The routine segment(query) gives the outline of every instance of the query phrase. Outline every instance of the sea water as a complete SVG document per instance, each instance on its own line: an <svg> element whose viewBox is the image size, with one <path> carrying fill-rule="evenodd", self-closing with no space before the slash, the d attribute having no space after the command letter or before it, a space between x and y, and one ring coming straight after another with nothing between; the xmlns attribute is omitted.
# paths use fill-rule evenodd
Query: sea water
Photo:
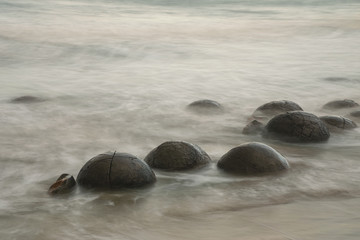
<svg viewBox="0 0 360 240"><path fill-rule="evenodd" d="M71 0L0 0L0 239L257 239L359 239L360 181L360 129L333 133L328 142L313 144L293 144L241 134L256 107L270 101L287 99L296 102L306 111L319 115L342 115L348 117L351 109L326 112L321 107L331 100L350 99L360 102L360 1L314 0L186 0L182 1L162 0ZM210 166L191 172L167 172L155 170L158 179L155 185L146 189L109 192L76 191L64 197L50 197L46 191L61 173L76 175L85 162L96 155L108 151L128 152L142 159L156 146L168 140L187 141L198 145L213 158ZM273 176L242 177L230 176L217 169L216 163L220 157L232 148L249 141L263 142L273 147L287 158L292 168L287 173ZM200 99L214 99L224 106L224 114L199 115L186 111L186 105ZM35 96L46 100L30 104L14 104L9 100L25 95ZM359 125L360 119L352 118Z"/></svg>

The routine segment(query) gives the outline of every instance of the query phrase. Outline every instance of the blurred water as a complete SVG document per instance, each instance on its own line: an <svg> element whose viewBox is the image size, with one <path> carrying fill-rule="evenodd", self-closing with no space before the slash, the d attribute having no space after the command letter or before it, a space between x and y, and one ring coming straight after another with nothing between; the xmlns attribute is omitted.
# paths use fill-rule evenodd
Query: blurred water
<svg viewBox="0 0 360 240"><path fill-rule="evenodd" d="M360 5L358 1L288 1L281 0L241 1L159 1L60 1L0 0L0 182L2 189L0 196L0 235L4 239L114 239L181 239L214 239L220 237L234 240L230 220L239 220L237 213L245 214L245 209L304 201L322 201L334 199L358 199L360 195L359 129L333 134L327 143L306 145L285 143L240 134L255 108L269 101L287 99L297 102L305 110L319 115L330 114L348 115L350 111L324 112L320 106L331 100L348 98L360 102L360 44ZM77 192L67 198L50 198L46 192L51 183L63 172L76 175L84 163L95 155L111 150L130 153L142 158L153 148L167 140L183 140L198 144L213 158L212 165L197 172L171 173L156 171L158 180L154 187L144 190L122 191L111 193ZM260 141L271 145L288 158L292 168L288 173L276 176L245 178L228 176L216 169L216 161L231 148L248 141ZM201 116L186 111L187 104L204 97L222 103L226 110L223 115ZM10 104L9 99L24 95L43 97L47 101L31 104ZM251 234L235 239L260 239ZM195 230L191 225L207 222L208 228L202 224ZM230 225L220 227L214 232L214 226L221 223ZM183 226L193 230L184 232L176 226ZM332 77L339 77L340 81L328 81ZM266 232L257 232L266 239ZM282 234L285 239L295 239ZM218 221L211 221L216 214Z"/></svg>

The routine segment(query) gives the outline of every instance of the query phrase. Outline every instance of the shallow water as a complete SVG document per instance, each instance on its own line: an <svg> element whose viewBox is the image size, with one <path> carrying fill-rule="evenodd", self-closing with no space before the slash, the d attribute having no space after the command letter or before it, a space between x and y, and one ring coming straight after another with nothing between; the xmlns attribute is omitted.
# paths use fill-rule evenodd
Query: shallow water
<svg viewBox="0 0 360 240"><path fill-rule="evenodd" d="M305 110L318 115L335 114L349 117L350 109L332 112L322 111L321 106L331 100L348 98L360 102L360 46L358 42L360 35L359 1L181 1L54 1L0 1L0 182L2 190L0 194L0 235L2 239L62 239L66 238L87 239L219 239L357 239L360 233L355 227L360 221L356 215L337 216L359 208L358 200L360 196L359 129L334 133L328 142L319 144L293 144L243 135L241 131L256 108L269 101L287 99L298 103ZM86 161L96 155L110 150L130 153L142 158L153 148L167 140L182 140L197 144L209 154L214 162L208 167L197 171L173 173L156 171L158 181L154 186L147 189L100 193L79 190L67 197L51 198L46 191L60 174L66 172L75 176ZM287 158L292 168L285 174L257 177L236 177L227 175L215 168L217 160L231 148L250 141L264 142L275 148ZM196 100L206 98L216 100L226 108L225 114L200 116L186 110L186 105ZM9 99L30 94L47 100L31 104L11 104ZM319 219L304 219L299 217L305 212L311 213L317 209L321 213ZM270 228L260 220L268 218L280 224ZM294 228L293 234L280 228L281 223ZM317 207L326 204L340 212ZM347 225L333 224L337 219ZM318 232L308 226L318 226ZM360 125L360 118L353 118Z"/></svg>

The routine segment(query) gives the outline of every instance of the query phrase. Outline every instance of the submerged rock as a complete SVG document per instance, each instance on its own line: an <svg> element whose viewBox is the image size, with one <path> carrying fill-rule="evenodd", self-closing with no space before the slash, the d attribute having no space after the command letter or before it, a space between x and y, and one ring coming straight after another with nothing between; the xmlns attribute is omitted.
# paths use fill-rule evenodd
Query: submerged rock
<svg viewBox="0 0 360 240"><path fill-rule="evenodd" d="M223 112L224 109L223 108L221 104L215 101L211 100L203 99L205 100L200 100L193 102L187 106L188 109L194 112L202 114L210 114Z"/></svg>
<svg viewBox="0 0 360 240"><path fill-rule="evenodd" d="M191 169L203 166L209 164L211 160L207 153L198 146L194 144L189 143L180 141L169 141L163 143L151 151L144 159L151 167L166 170L184 170Z"/></svg>
<svg viewBox="0 0 360 240"><path fill-rule="evenodd" d="M68 174L62 174L56 181L55 183L51 185L48 191L49 194L61 194L68 193L74 190L76 185L76 182L73 176Z"/></svg>
<svg viewBox="0 0 360 240"><path fill-rule="evenodd" d="M264 124L256 120L254 120L252 121L244 127L242 133L248 135L253 135L258 134L262 132L264 128Z"/></svg>
<svg viewBox="0 0 360 240"><path fill-rule="evenodd" d="M45 99L33 96L23 96L15 98L14 98L9 101L12 103L35 103L45 101Z"/></svg>
<svg viewBox="0 0 360 240"><path fill-rule="evenodd" d="M360 117L360 110L352 112L349 114L354 117Z"/></svg>
<svg viewBox="0 0 360 240"><path fill-rule="evenodd" d="M323 107L325 109L340 109L349 108L358 107L359 105L359 104L352 100L348 99L343 99L345 100L337 100L326 103Z"/></svg>
<svg viewBox="0 0 360 240"><path fill-rule="evenodd" d="M319 118L326 124L329 129L334 127L340 129L352 129L357 127L356 123L349 119L341 116L323 116Z"/></svg>
<svg viewBox="0 0 360 240"><path fill-rule="evenodd" d="M299 111L294 111L277 115L268 122L263 133L264 137L274 138L286 141L295 142L320 142L328 140L330 136L328 129L324 123L316 116L310 113Z"/></svg>
<svg viewBox="0 0 360 240"><path fill-rule="evenodd" d="M256 118L267 117L271 117L281 113L284 113L290 111L303 111L303 110L297 103L290 101L286 100L283 100L279 101L272 101L262 105L256 109L252 115Z"/></svg>
<svg viewBox="0 0 360 240"><path fill-rule="evenodd" d="M262 143L254 142L246 143L232 149L220 158L217 164L218 168L222 169L227 172L244 175L251 175L269 173L282 171L287 169L290 167L288 162L285 157L269 146Z"/></svg>
<svg viewBox="0 0 360 240"><path fill-rule="evenodd" d="M96 156L88 161L81 169L77 177L77 181L80 186L88 188L109 189L128 188L141 187L155 182L156 178L154 173L150 167L143 161L132 155L127 153L108 152Z"/></svg>

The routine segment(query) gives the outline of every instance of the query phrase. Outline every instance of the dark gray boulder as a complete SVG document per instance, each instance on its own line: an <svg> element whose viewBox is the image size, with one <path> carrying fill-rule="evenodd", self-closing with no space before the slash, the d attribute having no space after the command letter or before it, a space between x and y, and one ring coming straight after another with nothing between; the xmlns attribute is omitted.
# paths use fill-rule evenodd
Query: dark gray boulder
<svg viewBox="0 0 360 240"><path fill-rule="evenodd" d="M354 111L350 113L351 116L356 117L358 117L356 118L360 117L360 110L356 111Z"/></svg>
<svg viewBox="0 0 360 240"><path fill-rule="evenodd" d="M301 111L294 111L280 114L272 118L265 127L263 134L264 137L273 138L291 142L320 142L328 140L330 136L329 130L326 126L318 117L313 114Z"/></svg>
<svg viewBox="0 0 360 240"><path fill-rule="evenodd" d="M255 118L271 117L281 113L284 113L290 111L303 111L303 110L297 103L287 100L283 100L279 101L272 101L264 104L257 108L252 115Z"/></svg>
<svg viewBox="0 0 360 240"><path fill-rule="evenodd" d="M22 96L20 97L14 98L9 101L12 103L34 103L41 102L45 101L45 99L33 96Z"/></svg>
<svg viewBox="0 0 360 240"><path fill-rule="evenodd" d="M254 142L246 143L232 149L220 158L217 164L218 168L222 169L227 172L236 174L245 175L250 175L272 173L282 171L287 169L290 167L288 162L285 157L269 146L262 143Z"/></svg>
<svg viewBox="0 0 360 240"><path fill-rule="evenodd" d="M105 189L133 188L140 187L156 182L156 178L154 173L150 167L143 161L132 155L127 153L108 152L96 156L88 161L81 169L77 177L77 181L80 186L88 188Z"/></svg>
<svg viewBox="0 0 360 240"><path fill-rule="evenodd" d="M337 128L338 129L352 129L357 127L356 123L349 119L341 116L323 116L319 118L326 124L329 129Z"/></svg>
<svg viewBox="0 0 360 240"><path fill-rule="evenodd" d="M244 127L242 133L248 135L253 135L258 134L262 132L264 128L264 124L256 120L253 120Z"/></svg>
<svg viewBox="0 0 360 240"><path fill-rule="evenodd" d="M352 100L348 99L343 99L345 100L337 100L326 103L323 107L325 109L333 109L331 110L340 109L349 108L358 107L359 105L359 104Z"/></svg>
<svg viewBox="0 0 360 240"><path fill-rule="evenodd" d="M76 182L73 176L68 174L62 174L56 181L55 183L51 185L48 191L48 193L53 195L58 194L62 194L69 193L75 189L76 183Z"/></svg>
<svg viewBox="0 0 360 240"><path fill-rule="evenodd" d="M186 170L201 167L209 164L211 160L207 153L198 146L194 144L189 143L180 141L169 141L163 143L151 151L144 159L151 167L166 170Z"/></svg>
<svg viewBox="0 0 360 240"><path fill-rule="evenodd" d="M190 110L190 111L202 114L211 114L220 113L224 111L224 109L221 104L215 101L206 99L202 99L204 100L200 100L193 102L186 107Z"/></svg>

